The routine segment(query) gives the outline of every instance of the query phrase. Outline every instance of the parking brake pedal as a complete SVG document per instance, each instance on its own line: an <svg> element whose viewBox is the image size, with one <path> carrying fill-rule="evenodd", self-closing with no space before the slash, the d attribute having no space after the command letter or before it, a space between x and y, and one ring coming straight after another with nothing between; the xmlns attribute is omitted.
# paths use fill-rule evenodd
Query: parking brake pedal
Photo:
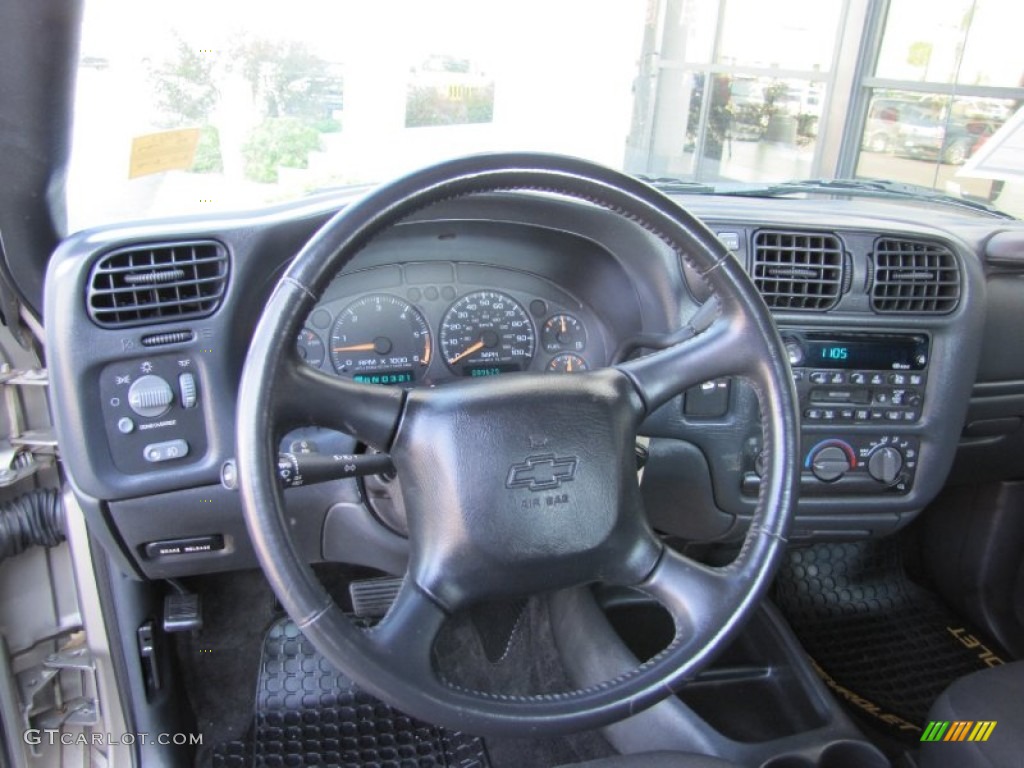
<svg viewBox="0 0 1024 768"><path fill-rule="evenodd" d="M350 582L349 589L354 614L359 618L376 619L384 617L396 598L403 582L403 578L391 577L381 577Z"/></svg>
<svg viewBox="0 0 1024 768"><path fill-rule="evenodd" d="M201 630L203 626L203 621L199 594L184 592L165 595L164 603L163 624L164 631L169 633Z"/></svg>

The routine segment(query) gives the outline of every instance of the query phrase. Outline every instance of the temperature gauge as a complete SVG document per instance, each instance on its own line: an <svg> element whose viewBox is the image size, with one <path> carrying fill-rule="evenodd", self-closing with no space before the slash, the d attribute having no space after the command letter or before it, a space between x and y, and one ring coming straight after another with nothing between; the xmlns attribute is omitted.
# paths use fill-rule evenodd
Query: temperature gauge
<svg viewBox="0 0 1024 768"><path fill-rule="evenodd" d="M548 372L567 373L575 373L589 370L589 366L584 358L578 355L571 353L564 353L557 356L551 360L547 367Z"/></svg>
<svg viewBox="0 0 1024 768"><path fill-rule="evenodd" d="M542 331L542 343L544 350L550 354L564 351L577 352L583 351L586 345L586 332L581 322L575 317L566 313L562 313L553 316L545 322Z"/></svg>

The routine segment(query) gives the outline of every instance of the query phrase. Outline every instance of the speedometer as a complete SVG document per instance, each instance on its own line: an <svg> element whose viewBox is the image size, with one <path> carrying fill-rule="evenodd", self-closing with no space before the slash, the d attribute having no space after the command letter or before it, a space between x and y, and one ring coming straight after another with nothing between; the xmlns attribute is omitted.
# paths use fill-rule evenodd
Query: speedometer
<svg viewBox="0 0 1024 768"><path fill-rule="evenodd" d="M441 350L450 369L459 376L484 376L527 369L534 355L536 342L534 328L527 314L521 305L508 295L494 291L478 291L462 297L450 307L443 318L440 333Z"/></svg>
<svg viewBox="0 0 1024 768"><path fill-rule="evenodd" d="M358 382L401 385L415 382L429 366L431 351L430 331L424 318L412 305L400 298L386 294L374 294L357 299L340 313L333 327L330 342L330 354L335 370L340 374L349 376Z"/></svg>

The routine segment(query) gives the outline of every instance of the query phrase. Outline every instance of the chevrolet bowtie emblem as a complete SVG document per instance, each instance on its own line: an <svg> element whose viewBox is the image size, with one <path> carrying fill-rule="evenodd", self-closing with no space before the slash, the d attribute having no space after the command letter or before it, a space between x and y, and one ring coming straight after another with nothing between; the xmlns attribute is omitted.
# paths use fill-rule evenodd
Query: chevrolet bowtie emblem
<svg viewBox="0 0 1024 768"><path fill-rule="evenodd" d="M518 489L525 488L531 491L539 491L556 489L564 482L568 482L574 479L579 459L575 457L565 457L557 458L552 454L529 456L524 462L512 465L509 470L505 486L510 489Z"/></svg>

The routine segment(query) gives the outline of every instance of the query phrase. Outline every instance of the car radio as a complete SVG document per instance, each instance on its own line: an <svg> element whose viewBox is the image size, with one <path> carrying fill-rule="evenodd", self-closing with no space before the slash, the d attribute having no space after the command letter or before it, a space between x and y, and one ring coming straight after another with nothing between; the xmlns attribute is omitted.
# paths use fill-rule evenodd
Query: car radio
<svg viewBox="0 0 1024 768"><path fill-rule="evenodd" d="M781 334L787 351L798 393L804 425L841 423L854 424L912 424L919 421L924 403L929 357L929 339L924 334L888 334L861 332L796 331L786 329Z"/></svg>

